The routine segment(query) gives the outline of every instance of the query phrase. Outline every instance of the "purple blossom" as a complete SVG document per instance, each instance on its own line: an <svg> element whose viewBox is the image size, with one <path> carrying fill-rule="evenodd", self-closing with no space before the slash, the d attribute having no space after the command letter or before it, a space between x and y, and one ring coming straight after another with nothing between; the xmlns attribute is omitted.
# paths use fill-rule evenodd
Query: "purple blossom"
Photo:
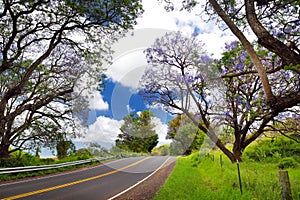
<svg viewBox="0 0 300 200"><path fill-rule="evenodd" d="M194 78L192 76L188 76L186 80L187 80L188 83L190 83L194 82Z"/></svg>
<svg viewBox="0 0 300 200"><path fill-rule="evenodd" d="M226 111L225 114L226 117L231 118L231 116L229 111Z"/></svg>
<svg viewBox="0 0 300 200"><path fill-rule="evenodd" d="M235 67L236 68L241 71L245 70L244 69L244 68L243 64L239 62Z"/></svg>
<svg viewBox="0 0 300 200"><path fill-rule="evenodd" d="M225 49L228 51L230 51L236 48L237 46L237 41L234 41L230 43L226 43L225 45Z"/></svg>

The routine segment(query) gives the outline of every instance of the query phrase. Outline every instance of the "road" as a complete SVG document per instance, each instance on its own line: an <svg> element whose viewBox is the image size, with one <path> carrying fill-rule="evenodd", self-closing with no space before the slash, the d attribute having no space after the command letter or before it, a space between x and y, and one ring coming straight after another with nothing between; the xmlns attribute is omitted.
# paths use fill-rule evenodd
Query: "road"
<svg viewBox="0 0 300 200"><path fill-rule="evenodd" d="M136 157L117 160L93 167L65 173L27 180L0 185L0 199L27 199L25 200L33 199L37 200L60 199L64 200L73 199L71 200L83 199L90 200L95 199L99 200L104 199L108 199L116 195L139 182L149 176L164 164L176 158L170 157L152 156L154 157Z"/></svg>

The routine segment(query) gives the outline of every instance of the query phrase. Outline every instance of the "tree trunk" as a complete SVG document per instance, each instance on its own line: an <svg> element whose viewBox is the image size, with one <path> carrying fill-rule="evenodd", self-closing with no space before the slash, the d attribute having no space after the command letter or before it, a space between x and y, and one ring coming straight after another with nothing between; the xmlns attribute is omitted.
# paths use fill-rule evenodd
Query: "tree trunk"
<svg viewBox="0 0 300 200"><path fill-rule="evenodd" d="M8 158L9 156L9 145L1 144L0 145L0 158Z"/></svg>
<svg viewBox="0 0 300 200"><path fill-rule="evenodd" d="M238 28L225 12L216 0L209 0L210 3L216 12L222 19L227 25L234 35L238 38L245 48L249 55L251 60L253 63L258 73L263 86L264 92L266 96L266 100L272 104L276 100L274 96L267 76L264 67L258 57L251 44L244 35Z"/></svg>
<svg viewBox="0 0 300 200"><path fill-rule="evenodd" d="M241 151L235 150L235 147L233 152L232 152L226 148L223 144L224 143L219 142L221 141L219 139L216 144L219 149L229 158L232 163L236 163L238 159L239 163L240 162L242 161L241 157L242 155Z"/></svg>
<svg viewBox="0 0 300 200"><path fill-rule="evenodd" d="M234 162L238 162L236 161L241 162L242 160L241 156L242 158L241 144L239 143L234 143L233 150L233 152L235 160Z"/></svg>

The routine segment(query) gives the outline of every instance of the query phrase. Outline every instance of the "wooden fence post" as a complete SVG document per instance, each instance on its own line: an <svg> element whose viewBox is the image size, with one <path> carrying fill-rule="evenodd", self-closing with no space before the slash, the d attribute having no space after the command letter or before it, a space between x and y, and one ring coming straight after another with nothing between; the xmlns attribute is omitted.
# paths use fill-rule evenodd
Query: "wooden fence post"
<svg viewBox="0 0 300 200"><path fill-rule="evenodd" d="M287 170L279 170L278 172L279 178L279 180L281 191L282 200L291 200L293 199L292 196L290 183L289 179L288 172Z"/></svg>

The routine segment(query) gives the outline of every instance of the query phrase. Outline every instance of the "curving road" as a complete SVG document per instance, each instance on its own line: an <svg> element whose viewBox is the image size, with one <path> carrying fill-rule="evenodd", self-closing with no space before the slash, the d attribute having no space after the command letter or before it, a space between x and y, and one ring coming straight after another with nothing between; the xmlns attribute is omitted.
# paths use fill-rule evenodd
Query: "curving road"
<svg viewBox="0 0 300 200"><path fill-rule="evenodd" d="M95 199L99 200L104 199L113 199L114 196L133 186L155 172L159 168L164 166L175 159L174 157L165 157L156 156L152 157L142 157L126 158L114 161L93 167L72 172L70 172L23 181L4 184L0 185L0 199L34 199L38 200L59 199L66 200L70 199L74 200L81 199L85 199L90 200Z"/></svg>

